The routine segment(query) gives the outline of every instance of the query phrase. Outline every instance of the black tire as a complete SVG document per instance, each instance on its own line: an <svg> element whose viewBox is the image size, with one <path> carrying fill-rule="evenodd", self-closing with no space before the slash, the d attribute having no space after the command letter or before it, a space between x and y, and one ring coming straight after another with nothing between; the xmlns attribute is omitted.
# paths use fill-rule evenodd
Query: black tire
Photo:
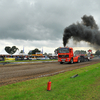
<svg viewBox="0 0 100 100"><path fill-rule="evenodd" d="M80 58L78 58L78 62L76 63L80 63L81 62Z"/></svg>
<svg viewBox="0 0 100 100"><path fill-rule="evenodd" d="M70 63L73 64L73 59L71 59Z"/></svg>
<svg viewBox="0 0 100 100"><path fill-rule="evenodd" d="M89 61L87 60L89 59L85 58L85 62Z"/></svg>
<svg viewBox="0 0 100 100"><path fill-rule="evenodd" d="M60 62L60 64L63 64L63 62Z"/></svg>
<svg viewBox="0 0 100 100"><path fill-rule="evenodd" d="M82 55L80 58L81 62L84 62L85 60L85 59Z"/></svg>

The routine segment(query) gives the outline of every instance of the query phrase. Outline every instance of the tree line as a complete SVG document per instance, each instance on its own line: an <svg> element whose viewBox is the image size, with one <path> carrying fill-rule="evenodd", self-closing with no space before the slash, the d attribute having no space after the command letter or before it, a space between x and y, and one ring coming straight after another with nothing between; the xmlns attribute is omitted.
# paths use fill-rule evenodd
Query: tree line
<svg viewBox="0 0 100 100"><path fill-rule="evenodd" d="M12 46L12 47L7 46L6 45L5 50L8 54L13 54L18 50L19 50L16 46ZM36 54L36 52L40 52L42 51L37 48L33 49L35 50L30 50L28 53L29 55L34 54ZM23 49L22 51L21 49L20 53L24 53Z"/></svg>
<svg viewBox="0 0 100 100"><path fill-rule="evenodd" d="M17 50L20 50L15 46L11 46L13 47L6 46L5 49L6 52L10 54L14 54ZM28 54L31 55L32 54L36 54L36 52L40 52L42 51L37 48L34 49L29 51ZM100 55L100 50L98 50L93 54L97 55ZM58 48L53 51L57 54L58 53L57 50L58 52ZM23 49L22 51L21 49L20 53L24 53ZM78 53L78 50L74 51L76 52L77 51ZM85 51L84 51L85 53L87 52ZM46 52L45 54L47 54ZM81 51L82 51L82 50L81 49Z"/></svg>

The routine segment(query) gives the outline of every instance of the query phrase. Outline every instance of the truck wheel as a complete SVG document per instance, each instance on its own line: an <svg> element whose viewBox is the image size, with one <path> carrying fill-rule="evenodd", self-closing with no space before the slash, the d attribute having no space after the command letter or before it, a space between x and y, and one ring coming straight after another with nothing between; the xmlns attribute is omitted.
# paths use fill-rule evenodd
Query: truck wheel
<svg viewBox="0 0 100 100"><path fill-rule="evenodd" d="M73 64L73 59L71 59L70 63Z"/></svg>
<svg viewBox="0 0 100 100"><path fill-rule="evenodd" d="M80 58L81 62L84 62L85 60L85 59L82 55Z"/></svg>
<svg viewBox="0 0 100 100"><path fill-rule="evenodd" d="M60 62L60 64L63 64L63 62Z"/></svg>
<svg viewBox="0 0 100 100"><path fill-rule="evenodd" d="M78 58L78 63L80 63L80 58Z"/></svg>
<svg viewBox="0 0 100 100"><path fill-rule="evenodd" d="M88 61L87 57L85 60L86 61Z"/></svg>

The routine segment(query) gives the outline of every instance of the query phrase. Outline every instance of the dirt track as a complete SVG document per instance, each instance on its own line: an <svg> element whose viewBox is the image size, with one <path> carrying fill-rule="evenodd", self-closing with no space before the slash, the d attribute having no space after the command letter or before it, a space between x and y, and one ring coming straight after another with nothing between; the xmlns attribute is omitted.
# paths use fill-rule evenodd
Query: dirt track
<svg viewBox="0 0 100 100"><path fill-rule="evenodd" d="M21 81L23 81L31 79L40 77L53 75L56 74L63 72L72 70L83 67L97 63L99 63L100 61L100 59L96 59L86 62L77 63L71 64L59 64L58 62L54 62L38 63L22 64L18 64L14 65L16 64L8 65L0 65L0 86L8 84L15 83Z"/></svg>

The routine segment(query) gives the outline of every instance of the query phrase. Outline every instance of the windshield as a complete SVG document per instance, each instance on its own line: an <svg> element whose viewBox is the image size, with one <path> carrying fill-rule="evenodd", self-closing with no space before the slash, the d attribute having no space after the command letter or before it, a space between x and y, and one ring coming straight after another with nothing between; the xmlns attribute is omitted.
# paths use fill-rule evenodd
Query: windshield
<svg viewBox="0 0 100 100"><path fill-rule="evenodd" d="M82 50L77 50L73 53L76 54L86 54L86 51Z"/></svg>
<svg viewBox="0 0 100 100"><path fill-rule="evenodd" d="M69 53L69 48L60 48L58 49L59 53Z"/></svg>

